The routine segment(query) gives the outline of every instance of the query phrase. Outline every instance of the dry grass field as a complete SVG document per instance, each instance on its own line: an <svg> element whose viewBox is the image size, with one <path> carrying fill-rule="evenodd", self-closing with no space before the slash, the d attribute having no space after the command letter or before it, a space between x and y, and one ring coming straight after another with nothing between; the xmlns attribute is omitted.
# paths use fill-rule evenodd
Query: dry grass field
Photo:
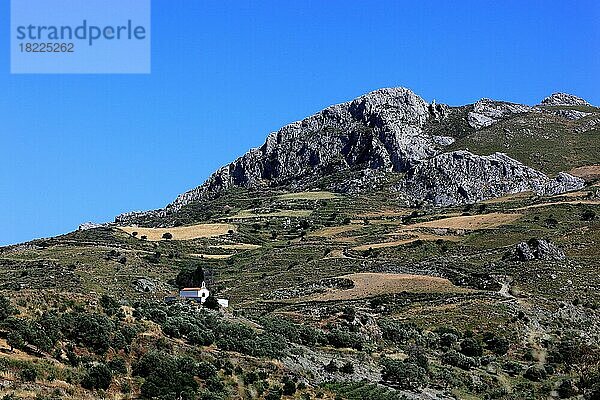
<svg viewBox="0 0 600 400"><path fill-rule="evenodd" d="M242 210L231 217L227 217L227 219L233 218L236 219L266 218L279 217L296 217L301 218L308 217L312 212L312 210L284 210L276 211L268 213L257 213L253 210Z"/></svg>
<svg viewBox="0 0 600 400"><path fill-rule="evenodd" d="M340 226L328 227L317 230L308 234L309 237L331 237L339 235L345 233L357 230L363 227L360 225L342 225Z"/></svg>
<svg viewBox="0 0 600 400"><path fill-rule="evenodd" d="M522 192L513 194L510 194L503 196L482 201L481 203L488 204L494 204L503 203L509 201L523 200L535 195L533 192L527 191L526 192Z"/></svg>
<svg viewBox="0 0 600 400"><path fill-rule="evenodd" d="M188 240L200 238L206 238L215 237L227 234L229 230L236 231L237 227L233 224L217 223L212 223L210 224L200 224L188 226L165 228L148 228L128 226L118 228L129 234L137 231L137 237L146 236L148 241L157 241L164 240L162 236L166 233L170 233L173 236L171 240Z"/></svg>
<svg viewBox="0 0 600 400"><path fill-rule="evenodd" d="M395 217L399 217L403 216L408 215L413 211L407 208L400 208L398 209L390 209L376 210L358 214L355 216L358 218L374 218Z"/></svg>
<svg viewBox="0 0 600 400"><path fill-rule="evenodd" d="M589 165L575 168L569 171L570 174L581 178L587 181L591 181L593 180L600 179L600 165Z"/></svg>
<svg viewBox="0 0 600 400"><path fill-rule="evenodd" d="M188 254L191 256L206 259L212 259L217 260L222 259L226 259L234 255L232 254Z"/></svg>
<svg viewBox="0 0 600 400"><path fill-rule="evenodd" d="M490 229L509 224L519 219L523 215L519 214L490 213L490 214L467 216L459 216L418 223L410 226L413 228L430 228L453 229L471 230L486 229Z"/></svg>
<svg viewBox="0 0 600 400"><path fill-rule="evenodd" d="M577 204L581 204L596 205L600 204L600 200L574 200L570 201L563 201L555 202L541 203L527 206L515 209L517 211L530 209L534 208L538 208L552 206L567 204L575 205Z"/></svg>
<svg viewBox="0 0 600 400"><path fill-rule="evenodd" d="M408 244L418 240L427 241L445 240L456 241L460 239L456 236L446 236L423 233L415 231L407 231L405 232L400 232L400 234L405 233L411 236L404 239L397 240L391 241L366 244L358 246L352 248L352 250L361 251L365 251L370 249L370 248L374 249L398 246Z"/></svg>
<svg viewBox="0 0 600 400"><path fill-rule="evenodd" d="M458 287L454 285L447 279L433 276L402 274L378 273L359 273L342 276L346 278L353 280L355 287L345 290L332 290L326 293L313 296L310 300L319 301L341 301L372 297L385 294L389 294L405 292L420 293L465 293L472 292L473 290Z"/></svg>
<svg viewBox="0 0 600 400"><path fill-rule="evenodd" d="M339 196L334 193L325 191L312 191L308 192L291 193L280 195L277 198L281 200L323 200L337 198L335 197Z"/></svg>
<svg viewBox="0 0 600 400"><path fill-rule="evenodd" d="M217 248L229 250L251 250L256 249L261 247L263 246L253 244L241 243L238 243L234 244L226 244L209 246L212 248Z"/></svg>

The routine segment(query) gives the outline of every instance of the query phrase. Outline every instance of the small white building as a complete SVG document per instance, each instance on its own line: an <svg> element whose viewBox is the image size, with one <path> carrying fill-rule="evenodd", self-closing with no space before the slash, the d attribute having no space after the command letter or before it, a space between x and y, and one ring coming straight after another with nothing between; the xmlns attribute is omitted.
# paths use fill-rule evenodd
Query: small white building
<svg viewBox="0 0 600 400"><path fill-rule="evenodd" d="M180 298L190 299L204 303L209 296L210 292L206 287L204 280L200 288L184 288L180 290L179 294ZM229 305L228 299L217 299L218 304L223 308L227 308Z"/></svg>
<svg viewBox="0 0 600 400"><path fill-rule="evenodd" d="M210 292L206 287L205 282L202 282L202 286L199 288L185 288L181 289L179 294L181 298L186 298L199 300L203 304L208 296L209 298Z"/></svg>

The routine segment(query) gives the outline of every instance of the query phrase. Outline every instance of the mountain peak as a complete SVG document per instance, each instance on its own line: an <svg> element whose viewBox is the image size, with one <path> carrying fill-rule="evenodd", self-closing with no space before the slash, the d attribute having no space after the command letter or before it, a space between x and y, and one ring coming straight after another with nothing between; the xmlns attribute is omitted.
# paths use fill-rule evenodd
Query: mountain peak
<svg viewBox="0 0 600 400"><path fill-rule="evenodd" d="M313 115L287 125L268 135L263 145L253 149L215 172L201 185L180 195L164 209L153 212L158 218L173 215L189 204L214 199L232 188L263 190L275 188L293 191L301 191L319 188L337 192L357 193L365 188L375 188L385 175L399 181L411 176L412 181L398 185L395 190L406 196L407 201L422 200L443 205L468 203L508 193L529 190L544 194L551 185L558 192L582 188L583 181L574 179L554 184L550 178L507 157L486 158L480 155L448 152L447 146L455 141L457 126L468 124L470 130L480 130L512 116L531 112L531 107L514 103L484 99L465 109L427 102L408 88L401 87L379 89L362 95L348 102L330 106ZM588 104L581 99L566 94L554 94L546 103ZM120 215L115 222L122 223L134 220L149 213ZM457 192L456 196L442 198L435 190L439 187L446 187ZM449 187L441 184L450 178L454 179ZM436 173L441 165L444 171ZM489 187L486 192L479 187ZM516 175L510 171L522 171ZM465 176L461 171L469 171Z"/></svg>
<svg viewBox="0 0 600 400"><path fill-rule="evenodd" d="M542 100L541 104L547 106L579 106L581 105L586 106L590 106L592 105L582 98L568 93L556 92Z"/></svg>

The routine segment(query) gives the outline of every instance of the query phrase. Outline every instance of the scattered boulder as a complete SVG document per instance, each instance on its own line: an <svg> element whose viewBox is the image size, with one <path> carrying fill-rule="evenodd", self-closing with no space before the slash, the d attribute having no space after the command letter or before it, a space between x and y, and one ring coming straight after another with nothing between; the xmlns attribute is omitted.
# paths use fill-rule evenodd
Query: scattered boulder
<svg viewBox="0 0 600 400"><path fill-rule="evenodd" d="M443 104L437 104L435 100L434 100L429 104L428 108L430 115L437 121L444 120L442 119L446 118L449 112L449 108L447 105Z"/></svg>
<svg viewBox="0 0 600 400"><path fill-rule="evenodd" d="M549 241L544 239L534 239L529 240L528 242L522 242L517 244L514 250L505 255L505 259L507 260L523 262L535 260L547 260L551 261L564 260L566 257L564 252L560 248Z"/></svg>
<svg viewBox="0 0 600 400"><path fill-rule="evenodd" d="M498 121L494 119L484 115L474 112L470 112L468 115L468 122L470 126L476 129L480 129L491 125L496 122Z"/></svg>
<svg viewBox="0 0 600 400"><path fill-rule="evenodd" d="M451 137L447 136L433 136L432 138L433 142L439 146L444 146L442 147L448 146L454 143L455 139Z"/></svg>
<svg viewBox="0 0 600 400"><path fill-rule="evenodd" d="M555 110L551 111L552 114L569 120L577 120L584 117L591 115L591 113L575 110L570 110L558 109L560 110Z"/></svg>
<svg viewBox="0 0 600 400"><path fill-rule="evenodd" d="M104 224L99 224L91 222L87 222L80 225L79 225L78 229L79 231L83 231L91 229L99 228L104 226Z"/></svg>
<svg viewBox="0 0 600 400"><path fill-rule="evenodd" d="M469 113L467 119L470 126L476 129L480 129L489 126L503 118L507 117L514 114L525 113L531 111L531 107L524 105L513 103L497 101L484 98L475 103L473 111Z"/></svg>
<svg viewBox="0 0 600 400"><path fill-rule="evenodd" d="M157 284L152 280L148 278L138 278L133 284L134 289L138 292L142 293L155 292L157 289Z"/></svg>

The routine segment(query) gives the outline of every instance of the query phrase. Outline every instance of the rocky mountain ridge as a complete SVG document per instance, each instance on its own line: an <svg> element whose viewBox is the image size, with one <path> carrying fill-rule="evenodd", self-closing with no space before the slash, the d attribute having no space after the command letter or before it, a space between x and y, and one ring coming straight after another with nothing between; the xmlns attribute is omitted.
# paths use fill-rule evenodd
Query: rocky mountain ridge
<svg viewBox="0 0 600 400"><path fill-rule="evenodd" d="M212 174L205 183L180 195L164 209L140 213L127 213L116 217L116 223L129 223L149 214L160 217L175 213L188 204L213 198L231 188L284 188L294 191L311 189L314 182L328 175L345 171L359 171L364 178L348 183L329 186L329 190L345 192L358 192L369 189L372 180L388 173L403 175L402 180L393 189L406 197L407 203L423 201L442 206L471 203L511 193L530 191L543 195L577 190L584 186L584 181L563 172L553 179L503 154L484 156L465 151L446 152L444 148L455 141L451 125L443 135L432 132L429 127L446 122L451 108L446 105L427 102L410 90L402 87L380 89L366 94L346 103L330 106L314 115L288 125L269 135L261 147L252 149L241 157ZM508 117L532 112L547 113L570 119L582 118L587 113L574 110L552 110L544 107L562 105L590 106L582 98L562 93L556 93L543 100L541 105L534 107L512 103L483 99L474 104L466 119L470 128L477 130L484 129Z"/></svg>

